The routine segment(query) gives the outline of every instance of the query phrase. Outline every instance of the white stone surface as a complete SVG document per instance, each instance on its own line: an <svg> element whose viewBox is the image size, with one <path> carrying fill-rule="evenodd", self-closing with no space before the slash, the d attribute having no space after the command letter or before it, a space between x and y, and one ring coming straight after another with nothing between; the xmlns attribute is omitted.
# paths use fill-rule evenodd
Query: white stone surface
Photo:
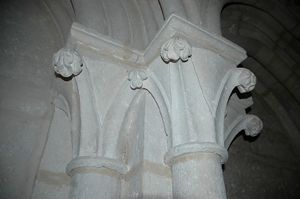
<svg viewBox="0 0 300 199"><path fill-rule="evenodd" d="M237 117L245 115L244 107L239 111L226 116L227 104L233 90L237 87L241 93L249 92L253 89L256 82L255 76L247 69L234 69L246 56L245 51L222 37L214 35L176 15L171 15L149 45L144 51L129 48L119 42L78 24L72 25L71 34L67 45L70 50L61 50L54 57L54 69L63 76L77 75L74 79L77 85L72 89L77 92L80 104L80 108L73 114L71 104L71 115L78 115L81 119L73 122L79 122L79 142L73 144L78 151L73 151L75 158L67 165L67 172L72 178L71 198L98 197L105 198L148 197L163 196L177 198L195 197L200 194L206 195L211 198L226 198L225 189L220 165L227 160L227 153L224 142L229 141L228 146L238 131L246 129L247 136L250 131L246 119L237 132L230 129L227 136L231 138L225 140L224 129L228 129L223 121L225 117ZM156 102L152 105L158 108L157 116L161 119L164 128L160 129L166 137L159 138L167 143L166 151L162 153L164 157L157 162L156 158L146 158L158 153L159 148L143 152L148 143L155 142L155 138L147 136L144 140L146 130L145 122L155 124L151 117L145 117L145 93ZM72 72L63 60L66 52L73 52L72 56L78 60L82 56L83 62L81 75L77 69ZM167 189L172 181L172 194L169 190L156 192L154 188L160 180ZM214 71L220 78L216 80L213 76L207 77L206 71ZM182 165L177 160L197 155L195 159L188 160ZM200 189L209 177L212 181L204 189ZM190 169L194 169L193 180L187 173ZM100 182L104 182L103 187L95 188ZM154 191L153 196L148 195L150 190ZM201 177L206 169L206 178ZM107 184L113 188L108 192ZM251 122L253 130L256 123ZM141 182L142 186L136 184L136 181ZM146 178L155 178L154 182ZM262 128L260 124L256 133ZM203 172L195 173L198 169Z"/></svg>

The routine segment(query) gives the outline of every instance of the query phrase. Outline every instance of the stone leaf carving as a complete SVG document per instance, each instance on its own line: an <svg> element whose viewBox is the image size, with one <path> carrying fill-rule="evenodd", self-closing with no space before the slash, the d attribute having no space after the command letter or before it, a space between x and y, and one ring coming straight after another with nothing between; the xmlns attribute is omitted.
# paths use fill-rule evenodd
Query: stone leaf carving
<svg viewBox="0 0 300 199"><path fill-rule="evenodd" d="M64 77L69 77L73 75L79 75L82 70L83 63L80 55L75 49L63 48L58 51L58 52L54 54L53 59L53 64L55 72L63 76Z"/></svg>
<svg viewBox="0 0 300 199"><path fill-rule="evenodd" d="M142 88L143 86L143 81L147 79L148 77L146 71L142 70L133 70L128 73L128 79L130 82L130 86L133 90L135 89Z"/></svg>
<svg viewBox="0 0 300 199"><path fill-rule="evenodd" d="M251 136L253 137L258 135L263 128L263 122L256 116L252 116L248 121L245 128L245 133L247 136Z"/></svg>
<svg viewBox="0 0 300 199"><path fill-rule="evenodd" d="M219 103L217 107L216 114L216 127L217 133L218 143L223 143L224 127L224 116L226 115L226 111L228 103L229 98L230 99L233 89L237 87L240 93L244 93L252 91L255 87L256 82L256 78L254 74L249 70L245 68L236 68L232 70L231 70L225 78L227 79L225 83L222 87L222 92L219 99Z"/></svg>
<svg viewBox="0 0 300 199"><path fill-rule="evenodd" d="M161 58L166 62L171 62L169 61L175 62L179 60L179 59L182 61L187 61L188 59L192 54L192 49L190 45L186 40L182 38L177 36L172 38L165 43L163 45L161 48Z"/></svg>
<svg viewBox="0 0 300 199"><path fill-rule="evenodd" d="M247 114L242 117L239 118L231 124L229 130L228 128L226 133L225 131L225 135L227 135L224 140L224 146L228 149L231 143L234 139L238 133L239 133L243 130L245 131L245 135L255 137L253 136L257 136L260 133L263 128L263 122L256 116L251 114Z"/></svg>
<svg viewBox="0 0 300 199"><path fill-rule="evenodd" d="M247 69L243 69L240 74L238 78L239 83L238 90L242 93L249 92L253 90L256 84L256 78L254 74L249 70Z"/></svg>

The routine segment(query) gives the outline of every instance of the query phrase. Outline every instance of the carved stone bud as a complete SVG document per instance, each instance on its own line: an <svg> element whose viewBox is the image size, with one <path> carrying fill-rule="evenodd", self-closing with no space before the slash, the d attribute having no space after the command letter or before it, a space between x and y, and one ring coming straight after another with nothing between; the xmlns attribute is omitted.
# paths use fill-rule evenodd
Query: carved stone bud
<svg viewBox="0 0 300 199"><path fill-rule="evenodd" d="M187 61L188 59L192 54L192 49L190 45L185 39L178 37L173 37L165 43L163 45L161 48L161 56L164 61L167 62L173 61L174 62L178 61L179 59L183 61Z"/></svg>
<svg viewBox="0 0 300 199"><path fill-rule="evenodd" d="M58 51L58 52L54 54L53 59L53 64L55 72L63 76L64 77L69 77L73 75L78 75L82 70L82 68L83 64L82 59L78 52L76 50L67 48L63 48Z"/></svg>
<svg viewBox="0 0 300 199"><path fill-rule="evenodd" d="M242 69L242 71L239 76L238 79L239 83L238 90L242 93L249 92L253 90L256 84L256 78L255 76L250 70L246 69Z"/></svg>
<svg viewBox="0 0 300 199"><path fill-rule="evenodd" d="M253 137L259 134L260 132L263 128L263 123L258 117L253 115L247 122L245 130L245 134L248 136L253 136Z"/></svg>
<svg viewBox="0 0 300 199"><path fill-rule="evenodd" d="M130 71L128 75L128 79L130 82L130 86L133 90L134 89L142 88L143 84L143 81L147 79L148 77L146 71L142 70L133 70L131 71Z"/></svg>

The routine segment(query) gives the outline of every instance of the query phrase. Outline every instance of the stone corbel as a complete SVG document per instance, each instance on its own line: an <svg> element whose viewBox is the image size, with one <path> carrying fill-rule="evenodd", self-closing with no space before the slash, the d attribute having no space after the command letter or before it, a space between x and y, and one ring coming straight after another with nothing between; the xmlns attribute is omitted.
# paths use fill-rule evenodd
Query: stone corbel
<svg viewBox="0 0 300 199"><path fill-rule="evenodd" d="M53 63L54 69L57 74L59 74L64 77L70 77L73 75L75 76L80 74L82 70L83 64L83 63L82 59L80 55L75 49L67 48L63 48L54 54L53 59Z"/></svg>

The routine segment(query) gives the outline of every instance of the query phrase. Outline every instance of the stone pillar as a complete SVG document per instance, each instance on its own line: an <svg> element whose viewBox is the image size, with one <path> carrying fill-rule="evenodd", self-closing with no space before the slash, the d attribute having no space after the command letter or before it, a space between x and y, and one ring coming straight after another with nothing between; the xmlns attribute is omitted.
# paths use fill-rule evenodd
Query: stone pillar
<svg viewBox="0 0 300 199"><path fill-rule="evenodd" d="M226 198L226 194L223 177L223 173L221 165L221 160L219 155L212 153L195 153L190 155L185 155L178 157L172 161L172 166L173 192L173 198L176 199L188 198L192 199L201 198L207 198L222 199Z"/></svg>
<svg viewBox="0 0 300 199"><path fill-rule="evenodd" d="M72 185L71 198L126 198L123 189L135 191L130 195L143 195L143 190L129 179L136 170L130 163L130 154L135 155L143 151L143 143L147 142L152 143L157 140L143 140L144 116L141 93L148 92L158 107L164 126L165 138L168 145L165 156L164 163L170 167L172 174L173 198L207 198L222 199L226 198L221 165L227 161L227 149L234 138L241 130L245 130L246 135L255 136L262 129L262 122L255 116L246 114L245 110L250 104L251 100L239 98L237 92L242 93L249 92L254 88L256 81L254 74L246 69L235 67L246 58L246 52L236 45L222 37L193 24L181 17L173 14L165 23L154 39L144 51L129 48L116 41L104 36L76 23L72 27L68 46L74 48L60 50L54 57L54 69L60 75L71 78L76 82L80 105L76 110L80 118L78 126L79 135L74 134L74 158L67 167L67 171L72 177ZM131 131L135 131L134 137L140 141L134 141L128 136Z"/></svg>
<svg viewBox="0 0 300 199"><path fill-rule="evenodd" d="M226 193L223 178L222 169L222 165L227 159L227 141L231 142L236 133L245 128L246 134L253 136L257 134L262 128L261 122L258 118L251 122L245 112L244 107L239 108L235 107L238 111L231 113L231 108L228 104L238 103L242 103L243 99L237 99L231 96L233 90L237 87L240 93L250 92L255 86L255 76L249 71L245 69L235 69L236 65L242 61L246 56L244 51L225 39L214 35L190 24L188 22L180 23L181 19L178 21L174 20L171 26L174 25L179 32L168 33L173 36L162 45L160 53L163 63L159 66L168 68L169 74L166 74L169 80L167 91L161 91L162 93L169 92L169 97L166 97L165 101L169 102L167 111L170 122L169 149L165 157L165 162L172 168L173 192L173 198L183 199L186 198L207 198L222 199L226 198ZM251 125L250 129L255 129L251 133L247 133L247 125Z"/></svg>
<svg viewBox="0 0 300 199"><path fill-rule="evenodd" d="M70 194L70 199L87 199L85 198L94 199L105 199L120 198L120 190L121 186L120 177L119 173L113 171L109 169L103 168L88 168L90 167L84 168L85 167L81 168L75 169L70 174L72 178Z"/></svg>
<svg viewBox="0 0 300 199"><path fill-rule="evenodd" d="M195 71L191 70L195 66L185 63L190 61L190 57L192 57L192 48L186 39L179 37L173 37L161 47L161 56L164 62L168 64L170 69L170 86L171 96L170 115L172 131L171 147L166 155L166 163L171 166L172 171L173 189L173 198L211 198L222 199L226 197L221 166L221 158L226 159L227 153L224 147L218 145L215 141L215 135L212 118L210 114L202 92L200 93L197 90L197 86L190 81L194 79ZM193 124L193 110L189 110L190 98L198 98L199 108L197 111L207 111L202 113L207 119L202 119L202 125L206 125L206 128L201 128L202 132L197 132ZM197 97L193 92L200 94ZM204 136L200 134L205 134Z"/></svg>
<svg viewBox="0 0 300 199"><path fill-rule="evenodd" d="M196 25L204 28L211 33L221 35L220 14L224 4L225 0L182 0L160 0L160 2L165 18L169 18L171 14L175 14L183 18L187 19L191 22Z"/></svg>
<svg viewBox="0 0 300 199"><path fill-rule="evenodd" d="M186 14L183 3L181 0L160 0L161 7L162 7L165 18L168 18L171 14L175 14L182 17L186 17Z"/></svg>

